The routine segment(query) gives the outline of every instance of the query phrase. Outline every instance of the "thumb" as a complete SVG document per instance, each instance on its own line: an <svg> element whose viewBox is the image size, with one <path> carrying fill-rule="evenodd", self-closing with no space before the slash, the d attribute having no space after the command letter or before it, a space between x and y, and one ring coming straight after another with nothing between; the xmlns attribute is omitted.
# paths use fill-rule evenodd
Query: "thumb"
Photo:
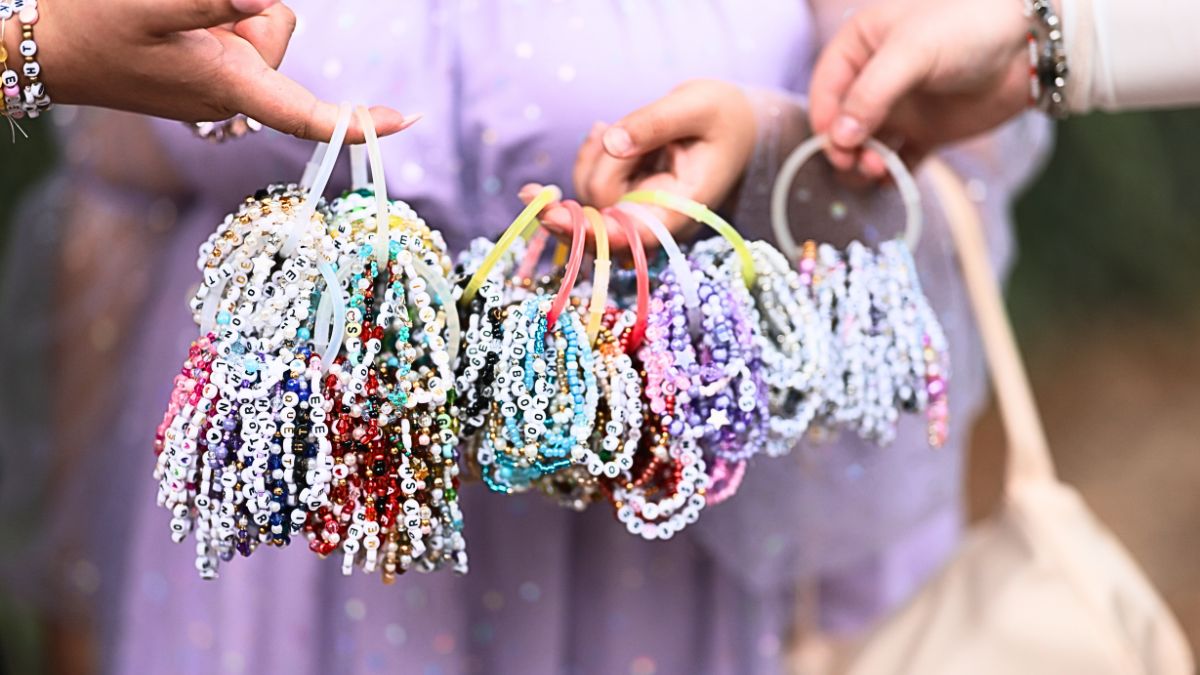
<svg viewBox="0 0 1200 675"><path fill-rule="evenodd" d="M134 5L139 7L141 14L140 19L145 27L154 33L164 35L175 32L196 29L213 27L228 23L233 23L260 14L279 2L279 0L171 0L167 2L160 0L135 0Z"/></svg>
<svg viewBox="0 0 1200 675"><path fill-rule="evenodd" d="M897 103L921 84L929 72L931 59L929 50L917 41L894 35L889 37L870 58L850 87L830 128L830 137L833 144L844 149L857 148L878 131L888 119Z"/></svg>
<svg viewBox="0 0 1200 675"><path fill-rule="evenodd" d="M701 88L684 85L662 98L629 114L606 130L602 138L603 145L608 154L619 159L635 158L653 151L673 141L689 138L703 136L717 113L717 102L703 95Z"/></svg>

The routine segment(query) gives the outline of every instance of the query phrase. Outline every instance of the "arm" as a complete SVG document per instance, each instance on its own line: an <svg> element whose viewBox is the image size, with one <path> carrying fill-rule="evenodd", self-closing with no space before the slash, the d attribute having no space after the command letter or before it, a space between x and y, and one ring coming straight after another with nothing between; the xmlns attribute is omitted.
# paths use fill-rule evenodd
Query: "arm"
<svg viewBox="0 0 1200 675"><path fill-rule="evenodd" d="M1200 3L1193 0L1144 0L1136 3L1123 0L1060 0L1069 63L1073 73L1068 80L1067 97L1072 112L1086 112L1094 108L1111 111L1198 104L1200 100Z"/></svg>
<svg viewBox="0 0 1200 675"><path fill-rule="evenodd" d="M242 113L282 132L316 140L328 139L337 118L337 106L317 99L311 92L278 72L295 26L295 14L277 0L107 0L0 0L0 19L4 19L4 44L8 78L21 80L16 88L9 82L5 95L39 83L53 102L111 108L185 121L217 121ZM371 109L380 135L395 133L414 121L387 107ZM41 72L26 72L26 58L22 57L23 30L28 26L34 38L25 48L36 45L35 57ZM360 131L351 129L351 141L362 139Z"/></svg>
<svg viewBox="0 0 1200 675"><path fill-rule="evenodd" d="M981 134L1016 116L1027 107L1029 92L1029 63L1025 37L1030 25L1022 15L1021 0L960 0L949 4L938 0L900 0L876 5L855 14L834 34L815 68L810 94L812 127L832 135L831 160L843 169L857 164L868 175L882 174L882 165L869 155L859 155L865 137L876 135L898 146L912 162L941 145ZM1097 106L1109 110L1200 102L1200 4L1190 0L1155 0L1143 4L1116 0L1059 0L1071 73L1067 79L1069 105L1077 113Z"/></svg>

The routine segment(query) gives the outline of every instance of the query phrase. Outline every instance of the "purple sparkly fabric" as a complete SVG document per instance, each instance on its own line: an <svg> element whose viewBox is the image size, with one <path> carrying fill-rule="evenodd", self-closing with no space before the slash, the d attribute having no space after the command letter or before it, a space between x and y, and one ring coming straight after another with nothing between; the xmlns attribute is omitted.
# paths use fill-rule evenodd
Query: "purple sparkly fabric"
<svg viewBox="0 0 1200 675"><path fill-rule="evenodd" d="M912 475L892 465L871 469L875 448L845 441L820 450L828 465L803 472L819 489L795 490L801 459L754 459L738 496L703 513L700 523L667 542L646 542L625 532L606 507L575 514L536 495L505 497L473 484L462 491L472 569L468 576L409 574L387 588L374 576L341 577L339 565L318 559L302 546L267 551L224 565L215 583L198 579L190 546L170 543L167 513L154 505L152 437L181 358L195 332L184 301L196 279L196 247L241 197L268 182L297 179L313 146L266 132L220 148L196 141L177 124L154 125L189 192L166 202L176 217L170 231L154 231L153 283L109 398L117 403L112 416L89 428L89 450L61 491L65 526L53 530L73 544L70 559L46 557L45 569L96 612L103 669L115 673L511 673L767 673L779 671L795 609L797 578L807 575L821 585L823 618L834 628L858 627L905 596L949 551L957 530L957 459L968 425L956 423L950 446ZM458 250L474 236L499 234L520 207L514 193L527 181L556 182L569 189L577 145L596 120L613 121L691 77L713 77L784 92L804 92L815 44L812 18L805 2L724 0L639 2L615 0L464 0L460 2L351 0L332 4L295 0L299 24L283 70L326 98L388 104L426 117L409 131L383 141L391 194L407 201ZM921 420L910 420L888 458L925 453ZM978 370L960 366L953 386L983 386ZM797 519L805 512L830 526L816 538ZM839 526L849 516L874 522L888 532ZM131 183L99 194L137 203ZM856 496L862 473L873 477L868 499ZM885 515L906 513L903 527L887 528ZM927 286L954 286L956 278L927 279ZM145 202L162 209L163 195L150 193ZM95 186L96 177L75 175L79 185ZM344 162L334 184L349 183ZM916 494L933 506L911 507Z"/></svg>

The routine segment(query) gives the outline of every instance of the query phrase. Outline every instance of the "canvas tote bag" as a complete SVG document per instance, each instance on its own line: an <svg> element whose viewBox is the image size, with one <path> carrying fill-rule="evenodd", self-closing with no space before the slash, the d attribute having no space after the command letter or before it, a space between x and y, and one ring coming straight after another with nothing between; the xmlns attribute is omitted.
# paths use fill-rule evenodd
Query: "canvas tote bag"
<svg viewBox="0 0 1200 675"><path fill-rule="evenodd" d="M980 218L957 176L946 165L932 161L927 166L946 212L983 342L1009 446L1004 493L1000 511L970 530L955 557L913 600L878 628L850 664L852 675L1077 675L1194 674L1193 656L1175 619L1119 541L1095 518L1076 491L1057 479L1045 435L986 251Z"/></svg>

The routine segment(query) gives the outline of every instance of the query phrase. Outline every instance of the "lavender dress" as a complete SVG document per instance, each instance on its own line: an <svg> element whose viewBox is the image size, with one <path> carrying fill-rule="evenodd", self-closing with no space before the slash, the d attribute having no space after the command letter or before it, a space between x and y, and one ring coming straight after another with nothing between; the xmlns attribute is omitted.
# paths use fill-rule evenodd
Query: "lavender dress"
<svg viewBox="0 0 1200 675"><path fill-rule="evenodd" d="M847 439L784 459L758 461L738 497L703 514L700 525L668 542L648 543L626 534L603 506L578 515L535 496L503 497L473 485L463 491L472 571L468 576L409 574L385 588L374 574L342 578L338 564L317 559L301 545L223 564L218 582L198 579L190 547L169 542L166 513L154 505L151 440L173 377L195 331L184 302L196 279L195 248L239 198L269 181L296 180L312 146L268 132L221 148L194 141L175 123L153 126L187 189L165 200L138 178L96 188L97 178L77 169L64 180L140 210L166 210L169 229L147 229L139 277L147 289L116 352L125 355L102 396L113 404L80 442L86 449L58 497L69 514L47 529L70 539L69 554L50 547L52 581L69 589L51 597L81 596L95 617L103 670L116 673L576 673L742 673L779 671L794 624L798 581L816 581L826 628L855 629L905 596L951 549L958 527L957 502L960 452L982 381L944 249L934 245L921 252L935 277L935 302L959 323L949 326L958 361L955 433L940 454L926 449L920 422L907 422L896 445L885 451ZM409 202L458 249L474 236L498 234L520 207L514 194L525 181L555 182L568 188L575 151L594 120L613 121L691 77L713 77L780 92L804 92L816 44L812 18L804 3L670 0L487 0L382 2L361 0L335 3L292 2L301 20L283 70L328 99L385 103L426 118L409 131L384 141L390 192ZM977 172L991 188L997 217L1015 176L982 163ZM68 131L73 155L100 152L89 133ZM755 166L771 163L762 151Z"/></svg>

